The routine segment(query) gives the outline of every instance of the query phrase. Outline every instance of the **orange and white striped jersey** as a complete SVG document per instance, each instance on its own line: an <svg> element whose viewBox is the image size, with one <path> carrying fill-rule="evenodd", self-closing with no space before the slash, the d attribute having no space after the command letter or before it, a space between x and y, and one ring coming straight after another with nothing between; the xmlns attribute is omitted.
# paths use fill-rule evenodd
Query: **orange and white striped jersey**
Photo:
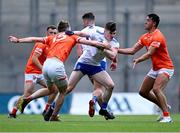
<svg viewBox="0 0 180 133"><path fill-rule="evenodd" d="M46 37L44 40L45 42L45 44L47 44L49 48L49 52L48 53L47 58L53 57L57 57L59 59L63 62L65 62L69 55L72 49L73 48L80 37L77 35L69 35L71 36L64 34L56 34L58 35Z"/></svg>
<svg viewBox="0 0 180 133"><path fill-rule="evenodd" d="M157 49L154 54L153 54L151 58L152 62L153 70L158 70L162 68L173 69L174 69L173 63L169 55L167 47L167 43L165 38L163 34L161 33L159 29L156 29L155 31L151 33L147 33L143 35L139 38L138 43L144 46L148 49L149 46L152 46L157 48Z"/></svg>
<svg viewBox="0 0 180 133"><path fill-rule="evenodd" d="M39 69L32 61L32 57L34 53L38 53L40 55L38 59L39 59L40 62L43 66L43 64L46 59L48 51L48 49L47 45L37 42L39 43L36 43L33 49L26 65L25 72L27 74L33 73L37 74L41 74L42 72L43 71Z"/></svg>

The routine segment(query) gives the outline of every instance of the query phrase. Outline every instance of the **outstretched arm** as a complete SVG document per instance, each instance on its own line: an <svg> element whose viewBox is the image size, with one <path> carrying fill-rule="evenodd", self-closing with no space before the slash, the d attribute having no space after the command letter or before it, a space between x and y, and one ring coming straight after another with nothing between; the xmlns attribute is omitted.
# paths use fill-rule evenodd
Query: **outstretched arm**
<svg viewBox="0 0 180 133"><path fill-rule="evenodd" d="M134 46L130 48L119 48L118 51L119 54L128 54L132 55L136 53L138 51L143 47L141 44L137 43L135 44L134 45Z"/></svg>
<svg viewBox="0 0 180 133"><path fill-rule="evenodd" d="M86 40L85 38L81 38L77 41L80 43L85 44L83 45L88 45L96 47L102 49L106 49L111 50L111 45L110 47L109 43L103 43L98 41Z"/></svg>
<svg viewBox="0 0 180 133"><path fill-rule="evenodd" d="M90 35L88 33L80 31L74 31L74 34L78 35L82 37L90 37Z"/></svg>
<svg viewBox="0 0 180 133"><path fill-rule="evenodd" d="M36 42L40 42L44 43L44 38L42 37L30 37L22 38L18 38L14 36L9 36L9 38L8 38L10 42L17 43L25 43Z"/></svg>
<svg viewBox="0 0 180 133"><path fill-rule="evenodd" d="M117 55L118 48L111 48L111 50L104 49L104 53L107 58L113 61L116 57Z"/></svg>
<svg viewBox="0 0 180 133"><path fill-rule="evenodd" d="M136 64L148 59L154 54L157 48L153 46L151 46L147 49L149 50L144 54L138 58L137 58L133 60L134 64L134 68Z"/></svg>

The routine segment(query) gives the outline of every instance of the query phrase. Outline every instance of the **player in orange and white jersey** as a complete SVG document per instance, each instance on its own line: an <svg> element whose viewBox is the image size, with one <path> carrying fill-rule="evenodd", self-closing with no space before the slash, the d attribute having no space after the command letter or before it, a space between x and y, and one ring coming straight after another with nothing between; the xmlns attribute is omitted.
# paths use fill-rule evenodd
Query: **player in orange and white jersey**
<svg viewBox="0 0 180 133"><path fill-rule="evenodd" d="M157 28L160 21L160 19L158 15L154 14L149 14L146 19L145 26L145 30L149 31L148 32L140 37L138 41L133 47L129 48L120 49L117 51L121 54L134 54L138 51L145 46L147 50L147 52L138 58L137 58L133 60L134 64L133 69L135 65L150 58L151 58L152 63L152 67L151 69L145 78L140 88L139 94L143 97L156 104L162 111L162 117L160 117L159 122L172 122L172 118L171 118L168 110L168 106L167 102L166 97L163 92L163 91L167 85L168 82L173 75L174 71L174 67L171 59L168 52L166 39L165 38L161 31Z"/></svg>
<svg viewBox="0 0 180 133"><path fill-rule="evenodd" d="M47 85L49 89L41 89L37 91L30 96L26 98L22 98L22 102L19 106L22 113L23 113L24 109L29 102L34 99L37 98L51 94L54 92L53 87L54 83L58 89L60 94L57 98L55 108L50 119L50 121L60 121L57 115L58 115L60 109L64 100L65 94L68 84L67 78L64 66L64 63L68 57L72 49L76 44L77 43L82 43L88 45L94 46L103 49L101 50L106 49L112 50L111 49L108 43L102 43L102 42L86 40L86 39L67 31L70 27L69 23L66 21L60 21L58 27L58 31L60 32L56 35L54 36L49 36L45 38L43 37L35 37L19 38L12 36L8 37L11 42L19 43L24 42L36 42L34 41L42 42L49 46L49 52L48 52L46 61L44 62L43 69L43 74L46 80Z"/></svg>
<svg viewBox="0 0 180 133"><path fill-rule="evenodd" d="M46 58L48 51L48 46L42 43L37 42L34 47L28 60L26 65L24 73L25 73L24 90L23 96L25 97L30 96L34 91L36 83L37 84L39 84L44 87L47 88L46 81L45 83L44 77L42 73L42 66ZM56 26L51 25L47 27L46 35L48 36L56 34L57 32ZM46 111L55 98L57 91L48 98L48 101L45 108ZM13 111L9 113L9 117L12 118L16 118L16 113L18 109L16 104L15 107L11 110ZM18 102L17 103L18 105Z"/></svg>

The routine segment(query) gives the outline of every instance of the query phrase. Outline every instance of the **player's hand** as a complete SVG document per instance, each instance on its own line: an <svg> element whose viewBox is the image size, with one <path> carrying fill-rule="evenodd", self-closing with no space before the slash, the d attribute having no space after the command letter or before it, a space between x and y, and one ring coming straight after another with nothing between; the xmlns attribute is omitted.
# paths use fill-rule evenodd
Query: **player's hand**
<svg viewBox="0 0 180 133"><path fill-rule="evenodd" d="M19 39L17 37L13 36L9 36L8 38L10 42L17 43L19 42Z"/></svg>
<svg viewBox="0 0 180 133"><path fill-rule="evenodd" d="M115 71L117 67L117 63L113 62L112 62L110 66L110 70L113 71Z"/></svg>
<svg viewBox="0 0 180 133"><path fill-rule="evenodd" d="M133 69L134 69L136 65L139 61L138 59L134 59L133 62Z"/></svg>
<svg viewBox="0 0 180 133"><path fill-rule="evenodd" d="M105 42L100 42L100 47L98 47L98 49L104 51L102 50L109 49L110 49L109 46L110 48L109 43Z"/></svg>
<svg viewBox="0 0 180 133"><path fill-rule="evenodd" d="M111 49L111 45L107 42L103 42L106 49L112 50Z"/></svg>

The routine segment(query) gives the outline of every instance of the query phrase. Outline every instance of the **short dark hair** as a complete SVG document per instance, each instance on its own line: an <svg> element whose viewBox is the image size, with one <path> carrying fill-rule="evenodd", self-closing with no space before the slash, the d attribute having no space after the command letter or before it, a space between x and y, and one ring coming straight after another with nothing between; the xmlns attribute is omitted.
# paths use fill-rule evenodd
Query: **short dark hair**
<svg viewBox="0 0 180 133"><path fill-rule="evenodd" d="M58 25L58 30L59 32L63 32L67 30L68 30L69 26L70 26L68 21L62 20L61 20Z"/></svg>
<svg viewBox="0 0 180 133"><path fill-rule="evenodd" d="M160 20L160 17L156 14L153 13L151 14L146 15L153 20L156 24L155 27L157 28L159 24Z"/></svg>
<svg viewBox="0 0 180 133"><path fill-rule="evenodd" d="M107 24L106 22L105 29L110 31L111 32L115 32L116 30L116 23L114 22L108 22Z"/></svg>
<svg viewBox="0 0 180 133"><path fill-rule="evenodd" d="M82 19L86 19L95 20L95 17L93 13L91 12L87 12L89 13L85 13L82 17Z"/></svg>
<svg viewBox="0 0 180 133"><path fill-rule="evenodd" d="M53 29L53 30L58 28L54 25L49 25L46 30L48 31L49 29Z"/></svg>

